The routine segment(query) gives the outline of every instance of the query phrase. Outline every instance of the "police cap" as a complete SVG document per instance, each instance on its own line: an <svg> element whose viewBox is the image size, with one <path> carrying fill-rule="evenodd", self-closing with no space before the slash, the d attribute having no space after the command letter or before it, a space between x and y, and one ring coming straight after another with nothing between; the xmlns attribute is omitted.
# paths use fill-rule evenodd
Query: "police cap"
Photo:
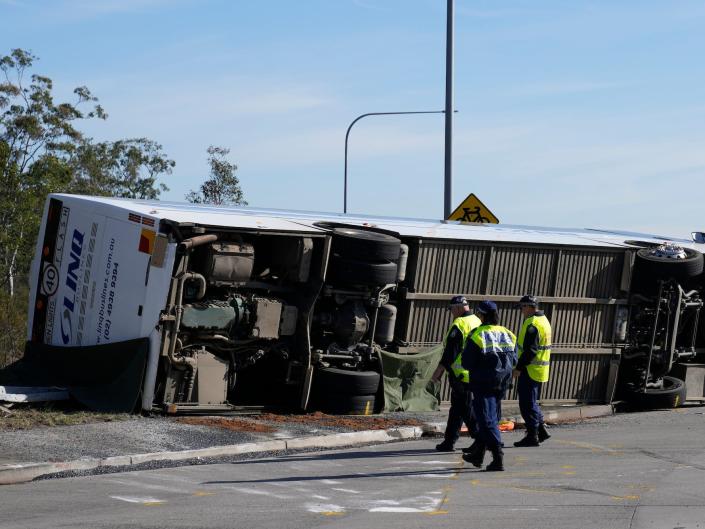
<svg viewBox="0 0 705 529"><path fill-rule="evenodd" d="M538 298L534 296L530 295L525 295L520 299L519 304L520 307L525 306L537 307L539 303Z"/></svg>
<svg viewBox="0 0 705 529"><path fill-rule="evenodd" d="M457 305L463 305L467 306L468 305L468 301L465 297L461 295L456 295L458 296L453 296L450 301L450 305L452 306Z"/></svg>
<svg viewBox="0 0 705 529"><path fill-rule="evenodd" d="M485 300L478 304L476 311L482 314L487 314L491 312L497 312L497 307L496 303L490 300Z"/></svg>

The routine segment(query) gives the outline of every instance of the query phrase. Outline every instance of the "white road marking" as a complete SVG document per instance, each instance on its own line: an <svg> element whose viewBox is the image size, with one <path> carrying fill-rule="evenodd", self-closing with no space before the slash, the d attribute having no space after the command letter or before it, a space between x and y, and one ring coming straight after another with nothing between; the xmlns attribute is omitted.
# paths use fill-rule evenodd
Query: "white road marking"
<svg viewBox="0 0 705 529"><path fill-rule="evenodd" d="M160 474L149 472L149 473L140 474L140 478L144 478L156 480L161 481L168 481L173 482L186 483L192 485L197 484L201 484L203 480L195 480L179 476L175 476L167 474Z"/></svg>
<svg viewBox="0 0 705 529"><path fill-rule="evenodd" d="M400 501L394 500L373 500L365 503L369 503L383 505L400 505Z"/></svg>
<svg viewBox="0 0 705 529"><path fill-rule="evenodd" d="M105 480L110 483L114 483L131 487L141 488L151 490L156 490L184 494L190 493L190 489L170 487L165 486L146 483L143 483L137 480L119 479L109 478L111 479Z"/></svg>
<svg viewBox="0 0 705 529"><path fill-rule="evenodd" d="M130 503L148 504L163 503L167 501L149 497L147 498L138 497L118 496L109 496L114 499Z"/></svg>
<svg viewBox="0 0 705 529"><path fill-rule="evenodd" d="M319 482L329 485L335 485L342 484L342 482L334 480L328 479L323 479Z"/></svg>
<svg viewBox="0 0 705 529"><path fill-rule="evenodd" d="M431 512L432 510L421 509L417 508L407 507L403 507L382 507L372 508L367 512L376 513L382 512L387 513L414 513Z"/></svg>
<svg viewBox="0 0 705 529"><path fill-rule="evenodd" d="M346 493L355 494L360 494L360 491L352 490L353 489L335 488L330 489L332 490Z"/></svg>
<svg viewBox="0 0 705 529"><path fill-rule="evenodd" d="M309 503L304 506L309 512L320 513L340 513L345 512L344 507L338 505L332 504Z"/></svg>
<svg viewBox="0 0 705 529"><path fill-rule="evenodd" d="M317 495L315 494L311 496L315 499L324 500L330 500L330 497L323 496L321 495Z"/></svg>
<svg viewBox="0 0 705 529"><path fill-rule="evenodd" d="M368 503L368 512L403 513L425 513L437 511L442 503L442 499L428 496L418 496L397 501L393 500L375 500Z"/></svg>
<svg viewBox="0 0 705 529"><path fill-rule="evenodd" d="M245 494L253 495L266 496L275 498L280 499L292 499L294 496L273 493L268 491L252 488L247 488L228 486L224 488Z"/></svg>

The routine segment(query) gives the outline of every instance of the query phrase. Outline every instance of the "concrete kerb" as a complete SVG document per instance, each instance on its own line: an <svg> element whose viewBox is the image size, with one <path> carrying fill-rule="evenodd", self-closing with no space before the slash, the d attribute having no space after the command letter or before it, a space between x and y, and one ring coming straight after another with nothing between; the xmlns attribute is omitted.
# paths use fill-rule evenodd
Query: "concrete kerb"
<svg viewBox="0 0 705 529"><path fill-rule="evenodd" d="M382 443L400 440L420 439L424 433L424 429L420 427L398 427L385 430L372 430L316 436L301 438L221 446L200 449L166 452L161 452L99 458L86 458L64 462L53 462L14 464L0 466L0 485L16 484L31 481L39 477L69 471L81 471L92 470L102 467L125 467L159 461L179 461L291 450L344 447L359 444Z"/></svg>

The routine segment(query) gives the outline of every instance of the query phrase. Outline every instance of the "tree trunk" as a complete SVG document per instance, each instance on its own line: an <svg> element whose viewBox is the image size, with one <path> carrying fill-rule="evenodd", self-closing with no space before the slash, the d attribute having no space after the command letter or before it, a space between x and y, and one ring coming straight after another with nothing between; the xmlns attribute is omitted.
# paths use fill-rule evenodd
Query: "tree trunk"
<svg viewBox="0 0 705 529"><path fill-rule="evenodd" d="M10 262L8 269L8 286L9 294L10 298L13 298L15 289L14 287L15 273L16 260L18 249L18 247L15 247Z"/></svg>

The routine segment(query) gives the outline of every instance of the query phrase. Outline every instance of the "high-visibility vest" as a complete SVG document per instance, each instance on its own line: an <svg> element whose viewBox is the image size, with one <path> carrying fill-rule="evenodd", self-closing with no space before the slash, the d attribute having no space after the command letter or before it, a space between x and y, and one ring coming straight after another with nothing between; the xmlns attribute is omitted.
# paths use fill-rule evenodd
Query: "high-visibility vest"
<svg viewBox="0 0 705 529"><path fill-rule="evenodd" d="M458 354L451 365L451 369L456 378L468 384L469 380L469 374L468 370L464 369L461 362L463 350L468 337L473 330L481 325L481 320L474 314L463 316L454 319L443 341L443 346L445 347L449 336L453 328L457 327L462 336L462 345Z"/></svg>
<svg viewBox="0 0 705 529"><path fill-rule="evenodd" d="M506 389L506 385L511 378L511 373L516 361L516 338L514 334L504 327L497 325L480 325L471 335L469 339L480 349L480 357L477 363L477 373L472 377L477 389L484 389L502 390Z"/></svg>
<svg viewBox="0 0 705 529"><path fill-rule="evenodd" d="M480 349L483 354L495 354L499 355L506 354L512 354L516 347L516 336L510 331L504 327L497 325L480 325L472 334L470 338Z"/></svg>
<svg viewBox="0 0 705 529"><path fill-rule="evenodd" d="M528 318L524 321L520 331L519 338L518 355L520 359L523 352L523 346L526 333L529 327L533 325L538 330L538 351L536 355L527 366L527 373L534 381L541 382L545 382L549 380L549 366L551 351L551 326L549 321L545 315L537 316L535 315Z"/></svg>

